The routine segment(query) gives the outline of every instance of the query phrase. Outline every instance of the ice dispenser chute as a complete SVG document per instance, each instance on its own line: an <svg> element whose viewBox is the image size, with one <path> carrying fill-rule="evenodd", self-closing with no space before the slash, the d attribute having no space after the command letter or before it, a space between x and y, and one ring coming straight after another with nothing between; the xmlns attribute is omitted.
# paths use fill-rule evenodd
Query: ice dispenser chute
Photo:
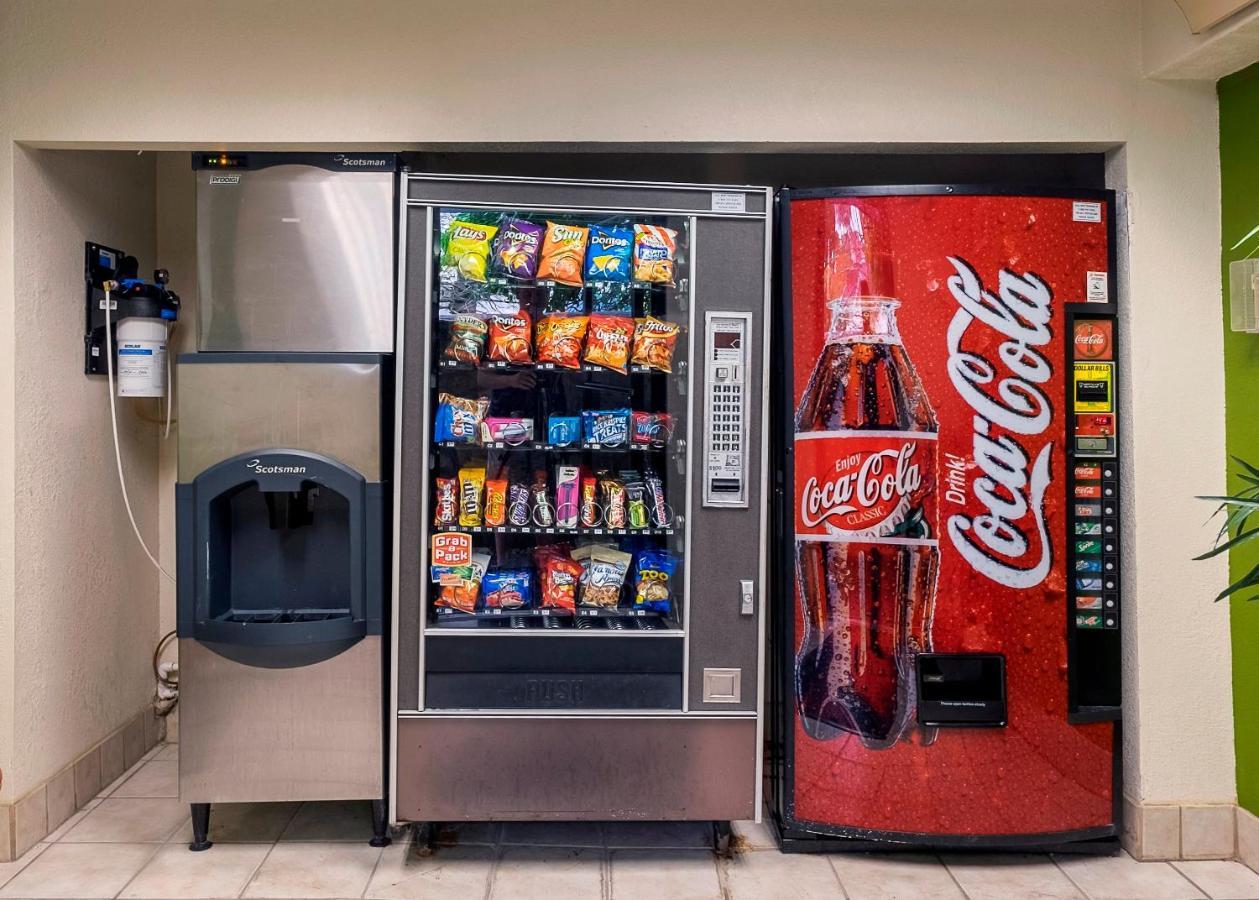
<svg viewBox="0 0 1259 900"><path fill-rule="evenodd" d="M180 633L237 662L271 669L314 664L343 652L369 634L381 634L382 551L379 483L368 483L361 474L335 460L308 451L276 450L242 454L218 463L177 489L178 513L184 526L180 530L180 564L189 567L179 589L192 591L191 602L180 602Z"/></svg>

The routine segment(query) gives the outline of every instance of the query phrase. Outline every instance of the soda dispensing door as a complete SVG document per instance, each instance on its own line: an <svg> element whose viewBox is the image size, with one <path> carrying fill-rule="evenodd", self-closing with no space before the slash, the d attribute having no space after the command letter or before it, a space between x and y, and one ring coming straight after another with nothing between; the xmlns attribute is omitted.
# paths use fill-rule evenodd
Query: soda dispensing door
<svg viewBox="0 0 1259 900"><path fill-rule="evenodd" d="M400 303L399 477L396 554L396 818L728 818L757 810L763 634L765 432L758 425L763 397L770 193L763 189L406 175Z"/></svg>
<svg viewBox="0 0 1259 900"><path fill-rule="evenodd" d="M773 804L784 849L815 851L885 841L940 847L1093 847L1114 843L1118 829L1118 486L1113 397L1113 196L1103 191L1001 193L973 187L782 191L779 197L781 298L775 416L777 486L774 517L781 539L775 557Z"/></svg>

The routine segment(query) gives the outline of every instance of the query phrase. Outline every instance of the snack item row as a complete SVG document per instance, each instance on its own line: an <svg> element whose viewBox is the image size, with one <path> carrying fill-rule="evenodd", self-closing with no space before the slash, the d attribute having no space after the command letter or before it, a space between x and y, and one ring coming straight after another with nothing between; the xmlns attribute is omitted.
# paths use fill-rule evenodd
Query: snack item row
<svg viewBox="0 0 1259 900"><path fill-rule="evenodd" d="M672 438L675 418L669 413L632 410L625 408L584 410L577 414L557 414L548 416L545 443L560 448L574 446L582 442L608 447L639 446L662 446ZM488 416L489 398L465 398L441 391L438 396L434 435L436 442L476 445L498 443L520 446L536 441L534 418L517 416Z"/></svg>
<svg viewBox="0 0 1259 900"><path fill-rule="evenodd" d="M608 528L638 530L672 525L673 513L666 500L663 480L653 468L591 471L572 465L556 465L552 492L546 469L535 469L530 476L502 471L489 479L484 464L464 465L454 478L441 476L435 477L434 528L533 525L543 528Z"/></svg>
<svg viewBox="0 0 1259 900"><path fill-rule="evenodd" d="M629 364L641 365L667 372L672 372L672 358L681 326L652 316L638 318L600 313L585 315L552 314L543 317L534 325L528 312L522 309L514 313L483 318L472 314L458 314L451 324L443 357L462 363L479 364L483 359L511 364L546 363L577 370L585 362L625 374Z"/></svg>
<svg viewBox="0 0 1259 900"><path fill-rule="evenodd" d="M577 225L546 220L545 225L515 216L506 216L488 224L464 218L451 220L443 237L442 265L453 266L461 279L485 283L489 274L519 280L546 279L580 288L586 283L639 281L656 284L674 285L678 231L666 227L637 223Z"/></svg>
<svg viewBox="0 0 1259 900"><path fill-rule="evenodd" d="M518 558L511 564L490 569L488 551L474 551L471 565L459 567L434 567L433 580L439 585L434 605L468 613L489 610L519 611L537 609L574 612L579 608L670 614L672 607L677 558L666 549L646 548L631 552L610 544L598 543L573 548L565 542L535 547L527 563ZM631 589L628 606L621 604L627 579Z"/></svg>

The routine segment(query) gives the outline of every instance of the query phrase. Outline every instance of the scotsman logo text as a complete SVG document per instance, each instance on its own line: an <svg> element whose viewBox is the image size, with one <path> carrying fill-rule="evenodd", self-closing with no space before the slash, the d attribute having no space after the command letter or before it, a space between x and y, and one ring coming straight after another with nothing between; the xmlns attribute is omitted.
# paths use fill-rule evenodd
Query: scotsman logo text
<svg viewBox="0 0 1259 900"><path fill-rule="evenodd" d="M357 167L384 167L388 165L388 160L377 158L348 157L341 154L334 156L334 161L346 166Z"/></svg>
<svg viewBox="0 0 1259 900"><path fill-rule="evenodd" d="M254 470L256 474L305 474L306 470L306 466L291 466L265 465L258 459L253 459L246 463L246 466Z"/></svg>

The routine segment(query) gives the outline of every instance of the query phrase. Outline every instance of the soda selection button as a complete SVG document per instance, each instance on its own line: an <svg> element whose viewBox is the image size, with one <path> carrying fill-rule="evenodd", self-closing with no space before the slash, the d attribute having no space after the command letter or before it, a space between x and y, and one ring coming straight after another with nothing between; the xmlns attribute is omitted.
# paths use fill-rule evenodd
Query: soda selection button
<svg viewBox="0 0 1259 900"><path fill-rule="evenodd" d="M1076 516L1085 518L1092 517L1099 517L1101 514L1101 505L1094 503L1076 503L1074 508Z"/></svg>
<svg viewBox="0 0 1259 900"><path fill-rule="evenodd" d="M1103 466L1102 469L1102 477L1109 480L1114 478L1114 470L1113 466Z"/></svg>
<svg viewBox="0 0 1259 900"><path fill-rule="evenodd" d="M1103 619L1102 615L1095 613L1081 613L1076 615L1076 627L1083 629L1098 629L1103 627Z"/></svg>
<svg viewBox="0 0 1259 900"><path fill-rule="evenodd" d="M1115 609L1117 606L1117 595L1113 594L1105 594L1104 607L1107 609Z"/></svg>
<svg viewBox="0 0 1259 900"><path fill-rule="evenodd" d="M1076 577L1075 582L1076 589L1082 591L1100 591L1102 588L1102 579L1098 577L1093 577Z"/></svg>
<svg viewBox="0 0 1259 900"><path fill-rule="evenodd" d="M1074 534L1078 536L1096 536L1101 535L1102 531L1101 523L1096 521L1078 521L1074 523Z"/></svg>
<svg viewBox="0 0 1259 900"><path fill-rule="evenodd" d="M1107 522L1102 529L1105 534L1113 534L1115 529L1113 524Z"/></svg>
<svg viewBox="0 0 1259 900"><path fill-rule="evenodd" d="M1076 484L1074 490L1074 496L1079 499L1092 499L1102 497L1102 488L1100 484L1088 483L1084 484Z"/></svg>
<svg viewBox="0 0 1259 900"><path fill-rule="evenodd" d="M1114 590L1116 587L1116 582L1112 579L1107 579L1105 582L1105 590Z"/></svg>
<svg viewBox="0 0 1259 900"><path fill-rule="evenodd" d="M1105 627L1113 629L1117 627L1117 619L1112 616L1107 616L1105 619Z"/></svg>
<svg viewBox="0 0 1259 900"><path fill-rule="evenodd" d="M1087 611L1088 610L1101 610L1103 607L1103 597L1099 595L1080 595L1075 598L1075 605L1077 610Z"/></svg>
<svg viewBox="0 0 1259 900"><path fill-rule="evenodd" d="M1102 513L1106 516L1113 516L1115 513L1115 506L1111 503L1107 503L1103 505Z"/></svg>
<svg viewBox="0 0 1259 900"><path fill-rule="evenodd" d="M1074 467L1074 476L1077 481L1083 481L1098 480L1101 476L1101 468L1093 465L1078 465Z"/></svg>
<svg viewBox="0 0 1259 900"><path fill-rule="evenodd" d="M1113 553L1115 550L1115 545L1113 541L1108 540L1103 543L1104 552L1109 553Z"/></svg>
<svg viewBox="0 0 1259 900"><path fill-rule="evenodd" d="M1094 540L1075 540L1075 553L1082 555L1095 555L1102 553L1102 546L1100 541Z"/></svg>
<svg viewBox="0 0 1259 900"><path fill-rule="evenodd" d="M1100 558L1094 557L1080 557L1075 560L1075 571L1079 573L1100 573L1102 570L1102 562Z"/></svg>

